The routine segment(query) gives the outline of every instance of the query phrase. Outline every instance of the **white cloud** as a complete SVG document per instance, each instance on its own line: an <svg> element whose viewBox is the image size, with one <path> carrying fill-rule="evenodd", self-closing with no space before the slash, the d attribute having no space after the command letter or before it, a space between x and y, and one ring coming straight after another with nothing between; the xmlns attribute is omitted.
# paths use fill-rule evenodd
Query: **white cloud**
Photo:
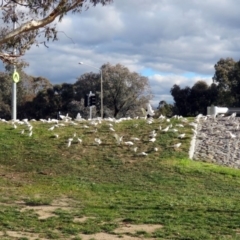
<svg viewBox="0 0 240 240"><path fill-rule="evenodd" d="M149 77L152 90L155 96L153 103L162 100L171 101L170 89L176 83L182 87L187 86L191 87L198 80L206 80L209 85L214 74L214 66L220 58L231 57L239 61L240 49L240 19L239 14L240 0L211 0L205 1L191 0L114 0L112 5L104 6L90 7L88 11L84 11L80 14L68 14L58 26L59 34L59 41L49 44L49 49L42 46L40 48L34 47L24 57L31 65L25 70L33 75L41 75L46 77L53 83L74 82L77 77L86 72L97 71L84 65L79 66L77 62L82 61L98 68L107 62L114 64L120 63L133 71L141 72L145 69L150 69L153 73ZM185 76L190 72L194 73L194 77Z"/></svg>

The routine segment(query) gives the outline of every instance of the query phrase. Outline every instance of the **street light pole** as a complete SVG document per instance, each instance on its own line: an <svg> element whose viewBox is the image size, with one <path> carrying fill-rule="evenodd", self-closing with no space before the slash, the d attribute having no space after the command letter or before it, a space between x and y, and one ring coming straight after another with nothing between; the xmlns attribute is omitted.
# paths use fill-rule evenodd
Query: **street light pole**
<svg viewBox="0 0 240 240"><path fill-rule="evenodd" d="M98 68L88 64L82 63L84 62L79 62L80 65L84 65L89 66L96 69L100 71L100 75L101 87L101 117L103 120L103 78L102 74L103 76L102 71L102 69Z"/></svg>
<svg viewBox="0 0 240 240"><path fill-rule="evenodd" d="M13 81L12 84L12 120L14 120L15 121L17 117L17 85L15 81ZM13 8L14 10L14 15L12 19L13 21L13 28L15 31L16 27L16 21L15 10L16 6L14 2ZM16 65L14 62L13 67L13 74L16 70ZM14 46L13 53L15 56L16 54L16 49Z"/></svg>

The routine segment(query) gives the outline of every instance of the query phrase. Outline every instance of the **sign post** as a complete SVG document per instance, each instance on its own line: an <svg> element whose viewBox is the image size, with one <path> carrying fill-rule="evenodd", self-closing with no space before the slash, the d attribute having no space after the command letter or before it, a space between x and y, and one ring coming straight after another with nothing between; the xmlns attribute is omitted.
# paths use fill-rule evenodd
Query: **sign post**
<svg viewBox="0 0 240 240"><path fill-rule="evenodd" d="M96 98L95 94L93 94L90 90L90 93L85 95L84 104L85 107L89 107L90 109L90 119L92 119L92 107L96 105Z"/></svg>

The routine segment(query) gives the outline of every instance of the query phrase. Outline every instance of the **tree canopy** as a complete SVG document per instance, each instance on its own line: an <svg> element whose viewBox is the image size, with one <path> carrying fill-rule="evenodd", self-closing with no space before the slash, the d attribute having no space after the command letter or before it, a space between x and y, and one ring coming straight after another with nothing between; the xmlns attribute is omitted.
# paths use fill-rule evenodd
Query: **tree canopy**
<svg viewBox="0 0 240 240"><path fill-rule="evenodd" d="M128 68L120 64L112 65L108 63L102 66L101 68L103 76L103 97L104 113L115 117L119 117L128 115L130 116L137 115L137 111L141 111L141 107L145 107L151 98L152 97L150 89L149 82L148 78L142 76L135 72L131 72ZM86 94L91 91L97 94L97 101L96 105L98 113L100 110L100 74L89 73L83 75L79 78L75 84L77 98L83 96L83 88Z"/></svg>
<svg viewBox="0 0 240 240"><path fill-rule="evenodd" d="M190 88L189 86L182 88L176 84L172 87L170 91L172 96L174 100L173 113L182 115L187 116L195 116L199 113L206 114L207 107L213 105L225 107L240 107L240 60L236 61L231 58L222 59L222 58L214 65L215 71L213 78L213 82L209 87L206 82L202 81L197 82Z"/></svg>
<svg viewBox="0 0 240 240"><path fill-rule="evenodd" d="M25 51L29 49L34 44L40 44L37 39L40 37L44 37L46 41L53 40L57 40L58 30L57 32L56 24L51 24L56 20L58 22L62 20L66 14L70 12L75 13L81 13L82 9L87 9L91 6L95 6L99 4L105 5L110 3L114 0L46 0L42 1L38 0L0 0L0 4L1 18L3 23L0 28L0 59L6 63L15 63L19 57L24 55ZM13 30L13 22L16 23L16 28ZM45 41L41 42L45 44Z"/></svg>

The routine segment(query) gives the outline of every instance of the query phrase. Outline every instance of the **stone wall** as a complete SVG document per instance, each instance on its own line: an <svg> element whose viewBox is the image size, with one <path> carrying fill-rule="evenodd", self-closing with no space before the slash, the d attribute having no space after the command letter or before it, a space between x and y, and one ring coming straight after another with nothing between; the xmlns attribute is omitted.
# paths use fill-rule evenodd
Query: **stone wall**
<svg viewBox="0 0 240 240"><path fill-rule="evenodd" d="M196 137L194 151L192 159L216 163L222 165L228 166L236 168L240 168L240 127L240 118L232 117L233 116L225 117L203 117L198 118L197 132Z"/></svg>

